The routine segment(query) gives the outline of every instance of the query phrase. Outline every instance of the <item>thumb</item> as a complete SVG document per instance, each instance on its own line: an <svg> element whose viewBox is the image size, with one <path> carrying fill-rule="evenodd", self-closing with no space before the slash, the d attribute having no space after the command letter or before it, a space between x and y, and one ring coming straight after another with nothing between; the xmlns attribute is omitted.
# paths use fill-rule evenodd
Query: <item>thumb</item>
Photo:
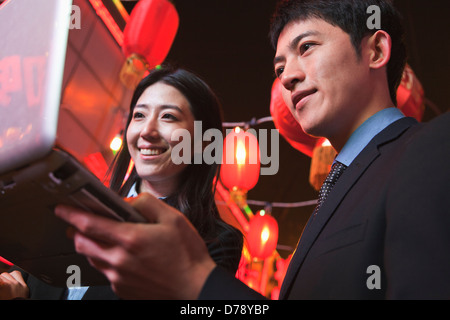
<svg viewBox="0 0 450 320"><path fill-rule="evenodd" d="M161 200L148 193L142 193L134 198L130 198L126 199L129 204L135 209L150 223L160 223L167 215L168 211L175 211L173 207L170 206Z"/></svg>

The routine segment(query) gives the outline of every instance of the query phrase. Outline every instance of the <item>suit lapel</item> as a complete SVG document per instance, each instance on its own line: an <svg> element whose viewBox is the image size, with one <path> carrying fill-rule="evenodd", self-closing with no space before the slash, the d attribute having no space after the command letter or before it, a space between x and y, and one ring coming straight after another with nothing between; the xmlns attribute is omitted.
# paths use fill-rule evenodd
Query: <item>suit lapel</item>
<svg viewBox="0 0 450 320"><path fill-rule="evenodd" d="M386 128L375 137L365 148L345 171L339 179L322 205L316 216L311 216L302 234L296 250L286 273L280 293L280 299L284 299L289 293L290 289L301 266L310 249L320 233L327 223L344 197L370 165L379 155L379 146L395 139L399 137L404 131L417 122L411 118L404 118L395 122Z"/></svg>

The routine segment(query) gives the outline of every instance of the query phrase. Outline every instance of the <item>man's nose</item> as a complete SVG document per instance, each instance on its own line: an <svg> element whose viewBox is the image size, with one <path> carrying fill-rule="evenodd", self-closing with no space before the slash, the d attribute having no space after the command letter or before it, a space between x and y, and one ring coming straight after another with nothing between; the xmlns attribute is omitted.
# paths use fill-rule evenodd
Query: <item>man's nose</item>
<svg viewBox="0 0 450 320"><path fill-rule="evenodd" d="M292 91L294 90L296 84L304 81L306 76L305 73L301 67L297 64L290 63L285 65L284 70L281 76L280 80L282 84L287 90Z"/></svg>

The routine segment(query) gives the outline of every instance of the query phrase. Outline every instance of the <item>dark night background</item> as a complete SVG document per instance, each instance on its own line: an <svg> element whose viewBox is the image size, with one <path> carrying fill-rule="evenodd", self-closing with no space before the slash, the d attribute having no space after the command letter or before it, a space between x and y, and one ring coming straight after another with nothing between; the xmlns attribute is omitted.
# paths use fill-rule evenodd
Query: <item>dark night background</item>
<svg viewBox="0 0 450 320"><path fill-rule="evenodd" d="M274 52L269 43L268 36L270 18L275 6L275 0L246 0L234 1L212 0L172 0L180 16L180 24L177 35L166 61L173 62L198 74L207 81L216 92L223 105L225 121L230 122L248 121L254 118L258 119L269 116L270 90L274 79L272 64ZM440 0L395 0L394 3L404 17L409 55L408 61L424 88L427 101L425 112L424 121L428 121L439 113L447 111L450 91L449 35L450 25L448 1ZM291 147L281 136L280 139L279 170L276 176L261 176L255 188L249 191L247 199L271 202L283 202L288 203L306 201L315 199L318 193L309 185L310 158ZM279 248L280 255L285 256L290 253L289 247L294 248L303 227L313 208L310 206L298 208L273 208L273 214L280 226L279 244L288 247L287 251ZM271 122L254 127L257 129L270 129L275 128ZM125 7L130 11L136 1L122 1ZM251 206L254 213L263 207Z"/></svg>

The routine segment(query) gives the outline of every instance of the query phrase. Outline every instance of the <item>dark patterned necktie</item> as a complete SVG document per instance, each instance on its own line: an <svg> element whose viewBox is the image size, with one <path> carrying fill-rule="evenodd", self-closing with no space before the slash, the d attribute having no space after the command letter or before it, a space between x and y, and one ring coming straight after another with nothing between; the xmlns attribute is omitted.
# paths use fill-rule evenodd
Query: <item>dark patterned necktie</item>
<svg viewBox="0 0 450 320"><path fill-rule="evenodd" d="M318 203L314 211L314 215L316 215L319 209L324 202L328 195L338 179L342 174L347 167L347 166L337 161L335 161L328 175L322 185L319 191Z"/></svg>

